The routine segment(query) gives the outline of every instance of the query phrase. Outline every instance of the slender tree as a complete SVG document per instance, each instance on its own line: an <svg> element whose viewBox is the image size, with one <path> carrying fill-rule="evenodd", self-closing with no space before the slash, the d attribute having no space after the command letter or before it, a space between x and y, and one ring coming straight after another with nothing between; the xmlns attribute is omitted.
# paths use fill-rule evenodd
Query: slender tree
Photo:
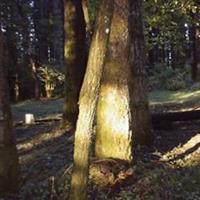
<svg viewBox="0 0 200 200"><path fill-rule="evenodd" d="M1 32L0 33L0 193L8 192L11 191L16 192L18 189L18 175L19 169L17 153L16 148L16 143L15 136L12 125L11 108L10 110L9 99L7 77L7 73L8 65L7 67L8 57L8 53L6 45Z"/></svg>
<svg viewBox="0 0 200 200"><path fill-rule="evenodd" d="M80 90L82 83L84 75L86 64L86 50L85 45L86 39L85 24L83 11L82 7L81 0L64 0L64 15L65 13L64 19L65 41L64 49L65 61L65 82L64 105L63 122L63 126L74 127L77 119L78 113L78 101Z"/></svg>
<svg viewBox="0 0 200 200"><path fill-rule="evenodd" d="M71 185L70 200L87 200L87 188L89 165L89 159L91 138L92 134L93 124L98 98L99 90L103 68L106 55L108 39L109 37L110 23L112 15L113 9L114 0L102 0L100 6L96 24L96 29L91 44L88 62L87 69L84 80L80 95L79 104L79 109L80 109L75 136L74 159L74 166L72 176Z"/></svg>
<svg viewBox="0 0 200 200"><path fill-rule="evenodd" d="M144 65L145 58L144 49L143 21L142 20L142 0L135 0L133 1L129 0L129 28L128 26L129 34L129 62L131 73L132 84L131 88L132 114L133 121L134 139L136 144L148 145L152 144L153 138L151 127L147 95L146 97L145 85L145 81L146 77Z"/></svg>

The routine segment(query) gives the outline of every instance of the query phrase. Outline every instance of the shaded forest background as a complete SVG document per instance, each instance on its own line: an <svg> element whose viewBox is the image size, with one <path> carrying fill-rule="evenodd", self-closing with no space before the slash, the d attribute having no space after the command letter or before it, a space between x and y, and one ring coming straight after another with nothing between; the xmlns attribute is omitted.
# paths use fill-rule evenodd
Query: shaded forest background
<svg viewBox="0 0 200 200"><path fill-rule="evenodd" d="M11 59L9 59L9 80L11 101L16 101L33 98L48 97L59 95L63 95L64 77L63 73L65 68L63 43L64 41L64 31L63 3L59 1L5 1L1 0L0 10L1 8L1 29L7 39ZM149 90L163 88L171 90L177 90L190 86L199 79L199 25L198 2L192 1L157 1L149 0L144 2L144 29L146 45L146 67L150 80L147 86ZM94 28L94 24L98 2L90 0L88 3L89 15L85 25L87 32L86 34L87 38L85 42L86 53L89 48L89 41Z"/></svg>

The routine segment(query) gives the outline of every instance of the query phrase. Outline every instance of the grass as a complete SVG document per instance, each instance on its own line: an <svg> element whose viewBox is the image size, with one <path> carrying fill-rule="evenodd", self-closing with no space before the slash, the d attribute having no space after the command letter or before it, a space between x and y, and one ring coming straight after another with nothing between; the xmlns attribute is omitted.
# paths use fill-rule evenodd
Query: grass
<svg viewBox="0 0 200 200"><path fill-rule="evenodd" d="M17 103L17 104L12 105L12 109L14 117L15 120L18 121L24 120L24 117L26 113L33 113L36 119L47 118L53 118L61 115L62 111L63 103L63 99L52 99L50 100L42 100L38 101L34 100L29 100Z"/></svg>
<svg viewBox="0 0 200 200"><path fill-rule="evenodd" d="M24 117L26 113L33 113L36 119L47 118L52 118L60 116L62 112L63 104L63 99L52 99L50 100L43 100L39 101L33 100L29 100L17 103L17 104L12 105L12 109L14 114L14 117L15 121L20 121L24 120ZM185 91L177 91L179 92L171 91L153 91L149 93L149 97L150 107L154 108L155 107L160 106L158 107L171 106L193 107L194 107L198 105L200 101L200 90L191 91L187 90L183 90Z"/></svg>
<svg viewBox="0 0 200 200"><path fill-rule="evenodd" d="M177 104L192 103L200 102L200 90L192 91L186 90L182 90L184 91L153 91L149 93L149 95L150 105L163 104Z"/></svg>

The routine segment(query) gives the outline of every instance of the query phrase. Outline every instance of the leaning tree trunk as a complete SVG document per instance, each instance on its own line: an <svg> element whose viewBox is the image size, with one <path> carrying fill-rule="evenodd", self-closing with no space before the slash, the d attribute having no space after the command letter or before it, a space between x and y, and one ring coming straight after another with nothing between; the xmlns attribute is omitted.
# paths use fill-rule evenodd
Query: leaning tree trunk
<svg viewBox="0 0 200 200"><path fill-rule="evenodd" d="M11 191L16 192L18 189L18 169L19 169L17 153L16 148L16 143L15 136L14 132L12 128L12 122L11 111L9 103L9 99L7 77L7 65L8 53L6 49L5 43L4 43L2 34L0 32L0 193L8 192Z"/></svg>
<svg viewBox="0 0 200 200"><path fill-rule="evenodd" d="M74 166L72 176L71 185L70 200L87 200L87 187L89 168L89 160L90 146L94 119L98 97L100 84L104 63L105 58L107 50L107 45L109 36L110 22L112 17L113 7L113 0L102 0L99 10L96 26L96 30L93 37L90 50L88 62L87 69L84 80L80 95L79 104L79 109L80 109L75 136L74 159Z"/></svg>
<svg viewBox="0 0 200 200"><path fill-rule="evenodd" d="M115 0L114 8L114 12L111 25L111 30L109 42L109 55L108 55L103 73L97 110L96 134L96 138L95 153L98 158L115 158L125 160L131 163L132 159L132 142L131 115L130 98L128 76L129 78L130 72L127 56L128 54L128 0Z"/></svg>
<svg viewBox="0 0 200 200"><path fill-rule="evenodd" d="M145 78L144 59L145 61L144 46L143 26L142 19L142 0L129 0L129 10L130 8L129 23L129 63L131 71L132 83L132 90L131 94L132 108L133 126L134 132L134 144L149 145L153 142L153 137L151 129L150 116L148 105L148 100L145 91Z"/></svg>
<svg viewBox="0 0 200 200"><path fill-rule="evenodd" d="M74 127L77 119L78 113L78 101L80 90L82 83L85 71L86 63L86 50L85 45L86 39L85 24L83 12L81 2L81 0L64 0L64 11L65 15L64 19L65 41L65 66L66 70L64 102L63 125L65 127Z"/></svg>

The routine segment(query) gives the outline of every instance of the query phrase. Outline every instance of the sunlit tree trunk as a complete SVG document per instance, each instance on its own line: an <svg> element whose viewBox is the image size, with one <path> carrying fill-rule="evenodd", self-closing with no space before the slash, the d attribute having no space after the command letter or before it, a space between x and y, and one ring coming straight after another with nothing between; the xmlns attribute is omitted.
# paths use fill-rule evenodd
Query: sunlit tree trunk
<svg viewBox="0 0 200 200"><path fill-rule="evenodd" d="M128 63L128 0L115 0L114 8L114 12L111 25L111 30L108 48L109 53L108 55L103 73L97 110L97 114L96 131L97 131L96 140L95 152L97 157L102 158L115 158L129 161L130 163L132 160L132 122L131 115L129 83L129 79L130 71Z"/></svg>
<svg viewBox="0 0 200 200"><path fill-rule="evenodd" d="M105 58L107 50L107 44L109 36L110 23L112 15L113 7L113 0L102 0L100 5L99 12L97 19L96 28L92 41L89 56L88 62L87 69L84 80L80 95L79 104L79 109L80 109L75 136L74 159L74 166L72 176L71 185L70 200L87 200L87 188L89 165L89 158L93 125L94 117L96 110L96 106L98 99L99 90Z"/></svg>
<svg viewBox="0 0 200 200"><path fill-rule="evenodd" d="M70 127L74 127L77 119L78 113L78 100L79 94L83 79L86 65L86 59L85 38L86 40L85 24L83 12L81 2L81 0L64 0L64 11L65 15L64 19L65 41L64 51L65 57L65 68L66 72L65 77L65 85L64 102L63 125L65 127L69 126Z"/></svg>
<svg viewBox="0 0 200 200"><path fill-rule="evenodd" d="M16 144L15 135L12 126L12 122L11 111L9 103L9 99L7 77L7 64L8 54L1 32L0 35L0 193L8 192L11 191L16 192L18 189L18 170L19 168L17 155L16 148Z"/></svg>
<svg viewBox="0 0 200 200"><path fill-rule="evenodd" d="M144 44L141 8L141 1L135 1L129 4L128 0L115 0L114 16L112 21L110 38L109 43L109 55L106 62L103 74L97 110L97 119L96 132L97 130L95 152L97 157L102 158L111 158L109 157L125 160L131 162L133 157L133 144L150 144L152 140L150 121L148 106L148 101L145 92L144 52Z"/></svg>
<svg viewBox="0 0 200 200"><path fill-rule="evenodd" d="M134 138L134 144L149 145L152 143L153 139L151 128L150 118L148 105L148 101L145 90L145 86L146 82L145 83L146 76L144 66L145 57L144 50L143 22L142 21L142 0L129 0L129 6L130 10L129 21L129 63L131 71L132 83L131 91L132 111L133 122Z"/></svg>

